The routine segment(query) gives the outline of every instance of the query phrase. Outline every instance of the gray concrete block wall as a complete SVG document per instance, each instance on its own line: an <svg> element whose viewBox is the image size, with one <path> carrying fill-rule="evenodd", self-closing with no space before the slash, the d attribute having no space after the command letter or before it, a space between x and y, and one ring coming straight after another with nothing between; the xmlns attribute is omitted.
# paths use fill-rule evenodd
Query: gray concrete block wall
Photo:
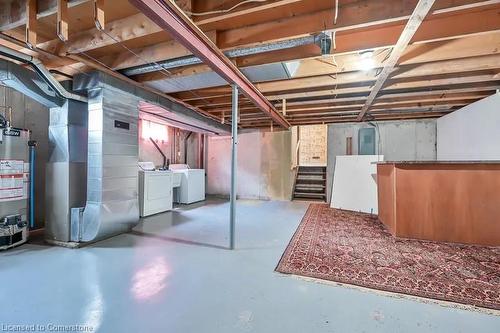
<svg viewBox="0 0 500 333"><path fill-rule="evenodd" d="M383 155L385 160L436 160L436 119L425 119L423 120L409 120L393 121L373 122L378 125L378 131L376 131L376 153ZM328 152L327 175L327 191L328 201L330 200L336 156L345 155L346 151L346 137L352 137L352 151L353 155L358 155L358 132L360 128L374 127L367 123L346 123L342 124L330 124L328 127Z"/></svg>
<svg viewBox="0 0 500 333"><path fill-rule="evenodd" d="M48 108L19 92L10 88L6 87L0 85L0 105L5 106L12 106L12 126L32 130L31 139L38 141L37 152L37 159L35 173L36 173L35 192L36 198L35 219L38 228L44 226L45 210L45 176L46 164L48 160L48 135L49 113ZM3 107L0 112L4 112Z"/></svg>

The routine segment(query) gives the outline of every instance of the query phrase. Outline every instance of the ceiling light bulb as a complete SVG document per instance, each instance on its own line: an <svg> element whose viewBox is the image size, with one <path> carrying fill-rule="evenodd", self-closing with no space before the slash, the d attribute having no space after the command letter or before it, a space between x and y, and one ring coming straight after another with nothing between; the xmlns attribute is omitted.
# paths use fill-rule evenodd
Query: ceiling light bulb
<svg viewBox="0 0 500 333"><path fill-rule="evenodd" d="M375 62L373 58L373 51L366 51L362 53L360 53L359 68L364 71L368 71L374 68L375 66Z"/></svg>
<svg viewBox="0 0 500 333"><path fill-rule="evenodd" d="M359 63L360 69L364 71L368 71L374 68L375 67L375 63L373 59L371 59L367 58L369 59L361 59Z"/></svg>

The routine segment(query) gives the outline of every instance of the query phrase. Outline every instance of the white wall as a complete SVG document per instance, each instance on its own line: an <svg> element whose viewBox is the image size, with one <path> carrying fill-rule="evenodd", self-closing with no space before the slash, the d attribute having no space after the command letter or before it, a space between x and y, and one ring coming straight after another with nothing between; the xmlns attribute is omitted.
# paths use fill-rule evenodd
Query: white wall
<svg viewBox="0 0 500 333"><path fill-rule="evenodd" d="M471 104L438 119L437 124L437 156L438 160L500 160L500 95L498 93Z"/></svg>
<svg viewBox="0 0 500 333"><path fill-rule="evenodd" d="M238 137L237 192L238 198L259 199L290 200L293 182L291 167L291 131L273 132L255 132L241 133ZM208 141L207 162L207 194L221 195L225 196L229 195L231 174L230 175L231 155L231 137L210 137Z"/></svg>
<svg viewBox="0 0 500 333"><path fill-rule="evenodd" d="M168 141L164 142L158 142L159 147L169 160L171 164L178 163L184 163L185 159L184 154L185 152L184 147L185 141L184 139L189 132L182 130L174 131L174 128L168 126ZM158 167L162 166L163 159L161 155L150 141L149 139L142 139L141 134L142 130L142 126L139 126L139 161L149 161L154 163ZM199 168L198 145L198 141L200 138L198 133L192 133L192 134L187 141L187 164L192 168ZM177 132L181 134L174 140L174 136ZM176 147L174 147L174 141L176 141ZM175 151L180 152L180 154L176 154ZM175 157L177 155L176 160L175 162Z"/></svg>
<svg viewBox="0 0 500 333"><path fill-rule="evenodd" d="M411 160L436 160L436 119L426 119L424 120L409 120L373 122L377 124L380 131L380 141L379 136L376 132L376 154L384 155L384 159L388 161ZM352 151L353 155L358 155L358 132L360 128L373 127L368 124L359 122L355 123L329 124L328 128L328 153L327 176L327 187L328 201L330 199L336 156L345 155L346 151L346 137L352 137Z"/></svg>

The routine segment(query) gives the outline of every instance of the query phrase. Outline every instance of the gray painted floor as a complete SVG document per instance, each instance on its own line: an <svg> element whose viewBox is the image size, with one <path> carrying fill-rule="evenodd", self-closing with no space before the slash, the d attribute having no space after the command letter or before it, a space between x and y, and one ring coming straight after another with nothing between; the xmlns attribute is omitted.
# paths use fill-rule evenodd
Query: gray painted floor
<svg viewBox="0 0 500 333"><path fill-rule="evenodd" d="M457 309L328 284L318 283L276 273L274 269L308 205L298 202L239 201L237 228L237 251L222 249L228 242L228 202L212 200L201 204L146 219L131 233L118 236L82 249L70 249L29 244L0 254L2 310L0 314L0 324L88 325L101 332L354 332L499 332L500 317L476 312Z"/></svg>

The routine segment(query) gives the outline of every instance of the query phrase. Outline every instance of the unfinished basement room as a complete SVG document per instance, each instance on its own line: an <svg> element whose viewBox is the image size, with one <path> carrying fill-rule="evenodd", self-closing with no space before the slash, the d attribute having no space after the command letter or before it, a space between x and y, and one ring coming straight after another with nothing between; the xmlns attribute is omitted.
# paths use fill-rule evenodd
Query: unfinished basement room
<svg viewBox="0 0 500 333"><path fill-rule="evenodd" d="M3 299L0 332L81 332L268 333L446 332L500 333L500 0L0 0L0 295Z"/></svg>

